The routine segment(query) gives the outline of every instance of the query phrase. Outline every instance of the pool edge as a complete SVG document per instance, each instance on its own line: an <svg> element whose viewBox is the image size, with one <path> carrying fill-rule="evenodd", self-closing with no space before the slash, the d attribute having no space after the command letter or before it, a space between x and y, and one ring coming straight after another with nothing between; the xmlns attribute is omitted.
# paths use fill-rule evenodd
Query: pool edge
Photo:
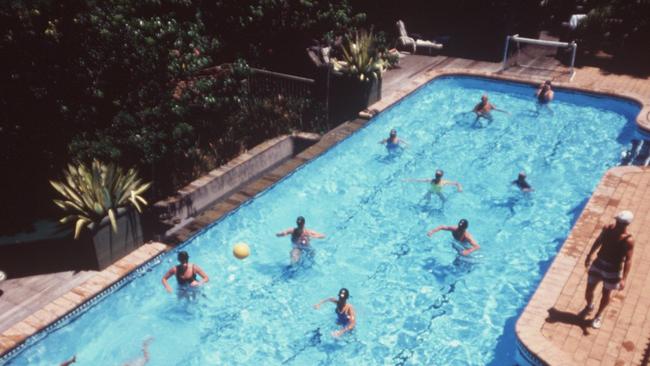
<svg viewBox="0 0 650 366"><path fill-rule="evenodd" d="M538 82L522 78L516 78L496 73L475 70L459 69L446 69L444 70L429 70L418 76L412 80L397 92L383 98L359 113L359 118L369 119L382 112L390 108L395 104L433 80L440 77L459 76L478 77L488 79L519 83L534 86L540 85ZM625 99L638 105L640 109L638 114L635 119L636 127L647 133L650 133L650 98L645 98L642 94L622 89L616 90L583 85L577 85L577 83L554 81L554 88L585 93Z"/></svg>
<svg viewBox="0 0 650 366"><path fill-rule="evenodd" d="M329 132L317 143L259 179L251 183L241 190L232 194L233 197L241 192L246 192L245 197L236 205L226 202L215 211L217 216L197 221L198 228L192 228L180 232L174 243L188 242L236 210L255 196L267 190L290 175L308 162L313 160L352 135L372 121L365 116L361 118L345 122ZM158 258L174 247L160 243L155 243L166 247L145 260L99 290L90 286L92 295L83 300L71 309L63 313L43 327L38 329L26 321L35 315L33 314L9 329L17 329L7 335L8 330L0 334L0 362L5 362L20 352L27 342L41 332L56 326L76 313L83 311L89 303L103 297L108 292L114 291L117 283L127 283L141 267L150 265ZM411 80L402 88L369 107L373 116L387 110L396 105L406 97L423 87L436 78L446 76L463 76L476 77L534 85L539 83L523 78L517 78L490 72L471 70L461 68L455 69L451 69L425 71ZM635 121L638 128L650 133L650 99L631 91L581 86L560 82L554 83L563 89L627 99L640 105L640 111ZM564 362L548 347L544 347L536 352L530 351L521 338L526 338L530 332L519 332L520 317L517 322L516 330L518 343L545 365L544 360L551 361L551 365L570 364ZM553 262L553 266L569 240L566 240ZM605 178L612 170L629 168L612 168L605 173ZM551 270L550 267L541 281L544 281ZM589 204L594 199L597 189L589 200ZM578 225L587 207L574 227ZM538 332L530 335L536 338ZM94 280L96 276L83 283ZM540 284L535 293L539 292ZM646 121L641 120L646 115ZM266 178L273 175L273 179Z"/></svg>

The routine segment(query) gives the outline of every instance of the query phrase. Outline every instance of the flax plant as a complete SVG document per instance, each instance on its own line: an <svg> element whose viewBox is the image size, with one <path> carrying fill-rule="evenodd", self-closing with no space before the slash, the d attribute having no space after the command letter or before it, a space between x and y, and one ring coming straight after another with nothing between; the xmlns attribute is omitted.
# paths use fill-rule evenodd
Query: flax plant
<svg viewBox="0 0 650 366"><path fill-rule="evenodd" d="M362 31L355 32L353 41L351 36L347 36L347 43L342 47L343 55L343 60L341 61L335 59L332 61L334 70L353 77L358 77L360 81L369 81L375 79L379 79L384 69L384 62L379 56L374 46L374 38L372 32Z"/></svg>
<svg viewBox="0 0 650 366"><path fill-rule="evenodd" d="M118 208L129 204L133 205L138 212L142 212L141 207L148 203L141 195L150 187L151 183L143 183L134 168L126 171L112 163L108 164L95 160L88 166L82 163L75 166L70 163L64 173L64 181L50 181L51 185L64 199L53 199L54 203L69 214L61 219L59 223L75 222L75 239L77 239L82 229L93 223L97 223L108 215L113 231L117 233L117 223L116 216Z"/></svg>

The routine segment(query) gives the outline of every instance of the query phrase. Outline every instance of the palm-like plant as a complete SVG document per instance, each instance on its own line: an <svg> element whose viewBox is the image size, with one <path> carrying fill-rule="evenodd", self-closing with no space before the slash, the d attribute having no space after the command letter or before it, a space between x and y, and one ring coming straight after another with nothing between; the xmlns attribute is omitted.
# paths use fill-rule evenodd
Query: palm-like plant
<svg viewBox="0 0 650 366"><path fill-rule="evenodd" d="M384 62L379 56L374 44L374 38L372 32L361 31L354 34L354 41L352 41L350 36L346 37L347 43L342 47L343 55L343 61L332 59L334 70L352 76L357 77L362 81L368 81L380 78L384 68Z"/></svg>
<svg viewBox="0 0 650 366"><path fill-rule="evenodd" d="M117 232L116 209L131 204L141 213L141 205L147 205L147 201L140 195L150 187L151 183L143 183L134 168L126 171L112 163L107 164L94 159L90 167L82 163L76 166L69 164L64 173L64 182L50 181L51 185L60 193L63 199L53 199L54 203L69 214L59 221L65 223L75 221L75 240L79 235L81 230L89 224L101 221L104 217L108 216L114 232Z"/></svg>

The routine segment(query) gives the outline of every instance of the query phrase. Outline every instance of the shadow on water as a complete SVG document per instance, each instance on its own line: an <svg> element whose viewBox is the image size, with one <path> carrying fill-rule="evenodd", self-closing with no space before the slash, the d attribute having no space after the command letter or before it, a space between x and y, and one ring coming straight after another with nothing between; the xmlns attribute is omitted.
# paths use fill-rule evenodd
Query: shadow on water
<svg viewBox="0 0 650 366"><path fill-rule="evenodd" d="M495 348L495 359L488 363L489 366L511 365L515 365L516 343L516 337L515 328L516 322L523 311L530 298L537 289L537 285L527 291L524 295L525 302L517 310L516 315L506 320L501 336L497 339L497 344ZM549 309L549 318L546 320L550 322L560 321L564 322L575 321L575 325L581 326L577 318L579 315L560 312L554 309ZM546 272L555 257L555 255L546 260L538 262L538 266L540 275L540 279ZM565 242L565 237L559 237L550 242L554 245L556 253ZM578 210L580 213L586 202L583 202L571 211Z"/></svg>
<svg viewBox="0 0 650 366"><path fill-rule="evenodd" d="M516 342L515 327L516 322L523 308L518 310L517 315L511 317L506 320L503 331L497 341L496 347L494 349L495 358L486 365L491 366L515 365Z"/></svg>
<svg viewBox="0 0 650 366"><path fill-rule="evenodd" d="M571 227L573 227L577 221L588 202L589 201L589 197L585 198L583 201L577 205L568 212L571 216Z"/></svg>

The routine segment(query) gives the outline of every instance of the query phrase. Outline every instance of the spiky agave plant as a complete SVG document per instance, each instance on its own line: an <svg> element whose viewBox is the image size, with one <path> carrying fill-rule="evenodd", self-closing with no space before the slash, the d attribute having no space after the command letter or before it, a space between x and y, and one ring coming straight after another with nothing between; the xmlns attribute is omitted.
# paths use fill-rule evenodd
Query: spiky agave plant
<svg viewBox="0 0 650 366"><path fill-rule="evenodd" d="M79 235L82 229L90 224L101 221L104 217L108 216L114 232L117 232L116 212L118 208L131 204L141 213L141 205L147 205L147 201L140 195L150 187L151 183L143 183L134 168L126 171L112 163L105 163L95 160L88 166L82 162L76 166L69 164L64 173L64 181L49 181L53 188L62 195L64 199L53 199L54 203L69 214L59 221L65 223L75 221L75 240Z"/></svg>
<svg viewBox="0 0 650 366"><path fill-rule="evenodd" d="M380 78L384 68L384 63L379 56L374 46L374 37L372 33L363 30L355 32L353 40L351 36L346 37L346 44L342 47L343 53L343 61L333 60L333 64L334 70L352 76L357 77L362 81L368 81Z"/></svg>

